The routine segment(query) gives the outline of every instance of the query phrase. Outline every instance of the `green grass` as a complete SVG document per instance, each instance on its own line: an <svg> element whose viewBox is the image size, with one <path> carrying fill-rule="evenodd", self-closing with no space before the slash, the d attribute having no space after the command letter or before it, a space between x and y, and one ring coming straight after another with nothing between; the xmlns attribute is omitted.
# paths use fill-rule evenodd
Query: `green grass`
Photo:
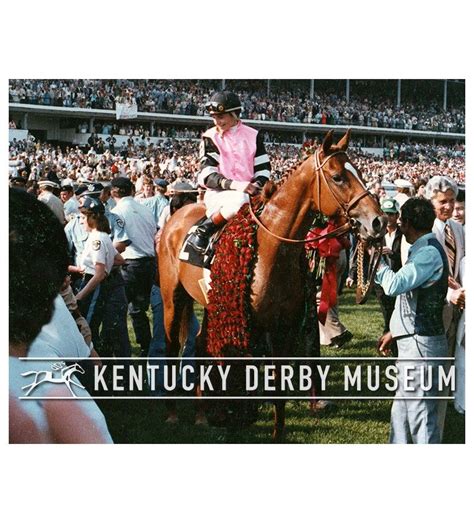
<svg viewBox="0 0 474 523"><path fill-rule="evenodd" d="M219 428L194 426L194 401L182 400L178 402L178 413L181 421L176 425L165 424L166 412L163 400L99 400L99 405L105 414L112 437L116 443L270 443L273 426L273 406L265 403L260 408L258 421L250 427L234 432ZM288 401L286 408L286 443L388 443L391 400L338 400L334 411L320 418L309 416L308 401ZM355 305L354 292L345 290L340 303L340 319L354 335L353 340L340 351L322 346L322 356L376 356L376 341L382 331L382 316L377 302L373 297L363 306ZM450 402L448 406L444 439L444 443L464 443L465 437L464 417L456 412ZM331 374L336 379L330 393L343 395L342 372ZM130 327L132 345L136 340ZM133 346L135 356L139 353L138 346ZM202 311L196 310L199 317Z"/></svg>

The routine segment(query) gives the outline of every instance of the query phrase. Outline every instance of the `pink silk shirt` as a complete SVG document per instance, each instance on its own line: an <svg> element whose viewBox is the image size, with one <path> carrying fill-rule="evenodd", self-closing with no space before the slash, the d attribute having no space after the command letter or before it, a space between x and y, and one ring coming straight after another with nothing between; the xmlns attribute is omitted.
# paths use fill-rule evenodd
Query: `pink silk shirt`
<svg viewBox="0 0 474 523"><path fill-rule="evenodd" d="M231 180L242 181L251 181L255 175L254 170L254 162L256 151L256 139L258 131L239 122L237 125L221 135L215 127L207 130L203 136L210 138L218 148L219 152L219 173Z"/></svg>

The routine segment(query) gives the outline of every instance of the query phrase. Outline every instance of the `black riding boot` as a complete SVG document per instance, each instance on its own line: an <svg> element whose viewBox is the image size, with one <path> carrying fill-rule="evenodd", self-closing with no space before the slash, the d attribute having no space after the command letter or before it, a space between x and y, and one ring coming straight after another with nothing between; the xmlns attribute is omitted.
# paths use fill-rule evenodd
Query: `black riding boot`
<svg viewBox="0 0 474 523"><path fill-rule="evenodd" d="M205 251L209 241L210 236L220 227L212 221L212 218L207 218L202 224L197 227L195 232L189 240L189 244L192 245L195 250L201 253Z"/></svg>

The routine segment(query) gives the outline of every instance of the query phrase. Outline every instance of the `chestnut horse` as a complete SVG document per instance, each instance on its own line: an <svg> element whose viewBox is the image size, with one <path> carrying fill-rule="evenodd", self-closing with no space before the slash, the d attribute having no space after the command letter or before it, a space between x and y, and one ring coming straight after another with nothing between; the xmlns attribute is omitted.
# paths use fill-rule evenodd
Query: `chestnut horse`
<svg viewBox="0 0 474 523"><path fill-rule="evenodd" d="M385 233L386 220L377 202L366 189L355 166L351 162L346 152L351 134L349 130L337 144L333 146L333 131L327 134L322 144L314 153L297 165L267 202L258 220L260 224L257 231L257 254L251 291L251 312L254 323L262 332L266 332L274 357L288 355L287 341L289 332L294 332L301 320L304 303L304 277L301 273L300 263L304 240L310 228L315 210L335 219L338 225L346 224L345 231L354 228L361 239L380 239ZM164 322L167 341L167 356L178 357L180 346L180 324L185 321L185 311L195 300L205 307L206 301L198 281L203 277L202 269L180 261L178 257L184 239L190 227L204 216L205 210L203 204L187 205L175 213L163 229L158 253L160 281L164 307ZM284 434L285 414L285 400L275 400L273 439L281 440ZM275 383L279 383L279 367L276 360ZM170 412L168 420L177 421L176 412Z"/></svg>

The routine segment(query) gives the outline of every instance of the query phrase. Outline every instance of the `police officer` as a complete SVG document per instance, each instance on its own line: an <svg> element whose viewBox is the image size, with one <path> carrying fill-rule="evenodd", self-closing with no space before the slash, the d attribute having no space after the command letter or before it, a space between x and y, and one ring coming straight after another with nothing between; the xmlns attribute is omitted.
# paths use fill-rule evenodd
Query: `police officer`
<svg viewBox="0 0 474 523"><path fill-rule="evenodd" d="M152 212L146 207L135 201L133 197L134 189L133 183L127 178L123 177L113 179L111 194L117 205L110 211L123 221L125 231L131 243L121 253L126 262L122 267L122 273L125 283L125 288L136 339L141 348L141 354L144 358L148 353L151 337L150 327L147 312L150 302L150 294L156 270L154 239L156 231L156 223ZM114 244L119 252L123 246L114 240Z"/></svg>
<svg viewBox="0 0 474 523"><path fill-rule="evenodd" d="M201 171L198 178L199 185L207 190L204 198L207 219L198 227L190 242L197 251L203 252L207 246L210 235L235 215L244 204L249 202L249 195L257 195L270 176L270 165L269 158L265 150L262 133L243 124L240 120L241 104L239 99L233 92L223 91L214 93L206 107L213 119L215 126L205 132L201 143L200 152Z"/></svg>
<svg viewBox="0 0 474 523"><path fill-rule="evenodd" d="M98 200L87 196L81 199L81 223L88 234L87 240L80 258L79 267L83 275L82 283L79 291L76 296L81 312L91 327L94 346L98 344L99 332L99 327L102 320L102 313L104 305L108 298L108 291L107 280L115 263L122 263L123 259L114 247L110 238L110 228L107 220L104 215L105 210L103 204Z"/></svg>
<svg viewBox="0 0 474 523"><path fill-rule="evenodd" d="M127 311L128 303L124 288L125 284L119 266L113 266L107 281L107 295L100 309L103 318L98 318L97 311L95 316L97 323L96 330L102 322L100 341L101 345L97 347L98 339L97 331L95 337L96 347L102 355L112 355L126 357L131 357L131 347L128 333L127 320ZM88 237L88 233L80 223L80 215L76 216L65 228L67 238L74 265L79 265L79 261ZM110 212L105 204L105 216L109 222L111 240L119 246L117 250L122 251L131 243L125 232L124 221ZM103 194L105 187L100 183L92 183L85 185L80 185L75 193L81 205L85 197L91 197L97 200ZM74 280L71 284L77 293L82 282L82 278L78 278L77 274L72 274Z"/></svg>
<svg viewBox="0 0 474 523"><path fill-rule="evenodd" d="M84 249L85 244L88 238L88 234L81 224L80 213L73 216L71 220L67 224L64 229L67 240L70 257L72 265L70 268L71 278L71 287L77 292L81 283L81 279L72 267L78 267L80 263L80 258ZM87 189L87 185L82 185L77 188L75 192L76 198L80 199Z"/></svg>
<svg viewBox="0 0 474 523"><path fill-rule="evenodd" d="M21 176L17 175L15 176L11 176L9 179L9 185L11 188L15 188L23 190L26 190L26 186L27 182L26 178L25 178Z"/></svg>
<svg viewBox="0 0 474 523"><path fill-rule="evenodd" d="M111 355L118 357L131 357L131 348L127 323L127 314L128 302L125 290L125 283L119 266L113 266L107 282L107 299L104 303L101 334L102 354ZM116 205L114 201L112 206L107 205L110 191L100 183L88 184L85 195L100 199L105 209L105 217L109 220L111 238L118 251L122 252L131 242L126 233L124 221L110 210Z"/></svg>

